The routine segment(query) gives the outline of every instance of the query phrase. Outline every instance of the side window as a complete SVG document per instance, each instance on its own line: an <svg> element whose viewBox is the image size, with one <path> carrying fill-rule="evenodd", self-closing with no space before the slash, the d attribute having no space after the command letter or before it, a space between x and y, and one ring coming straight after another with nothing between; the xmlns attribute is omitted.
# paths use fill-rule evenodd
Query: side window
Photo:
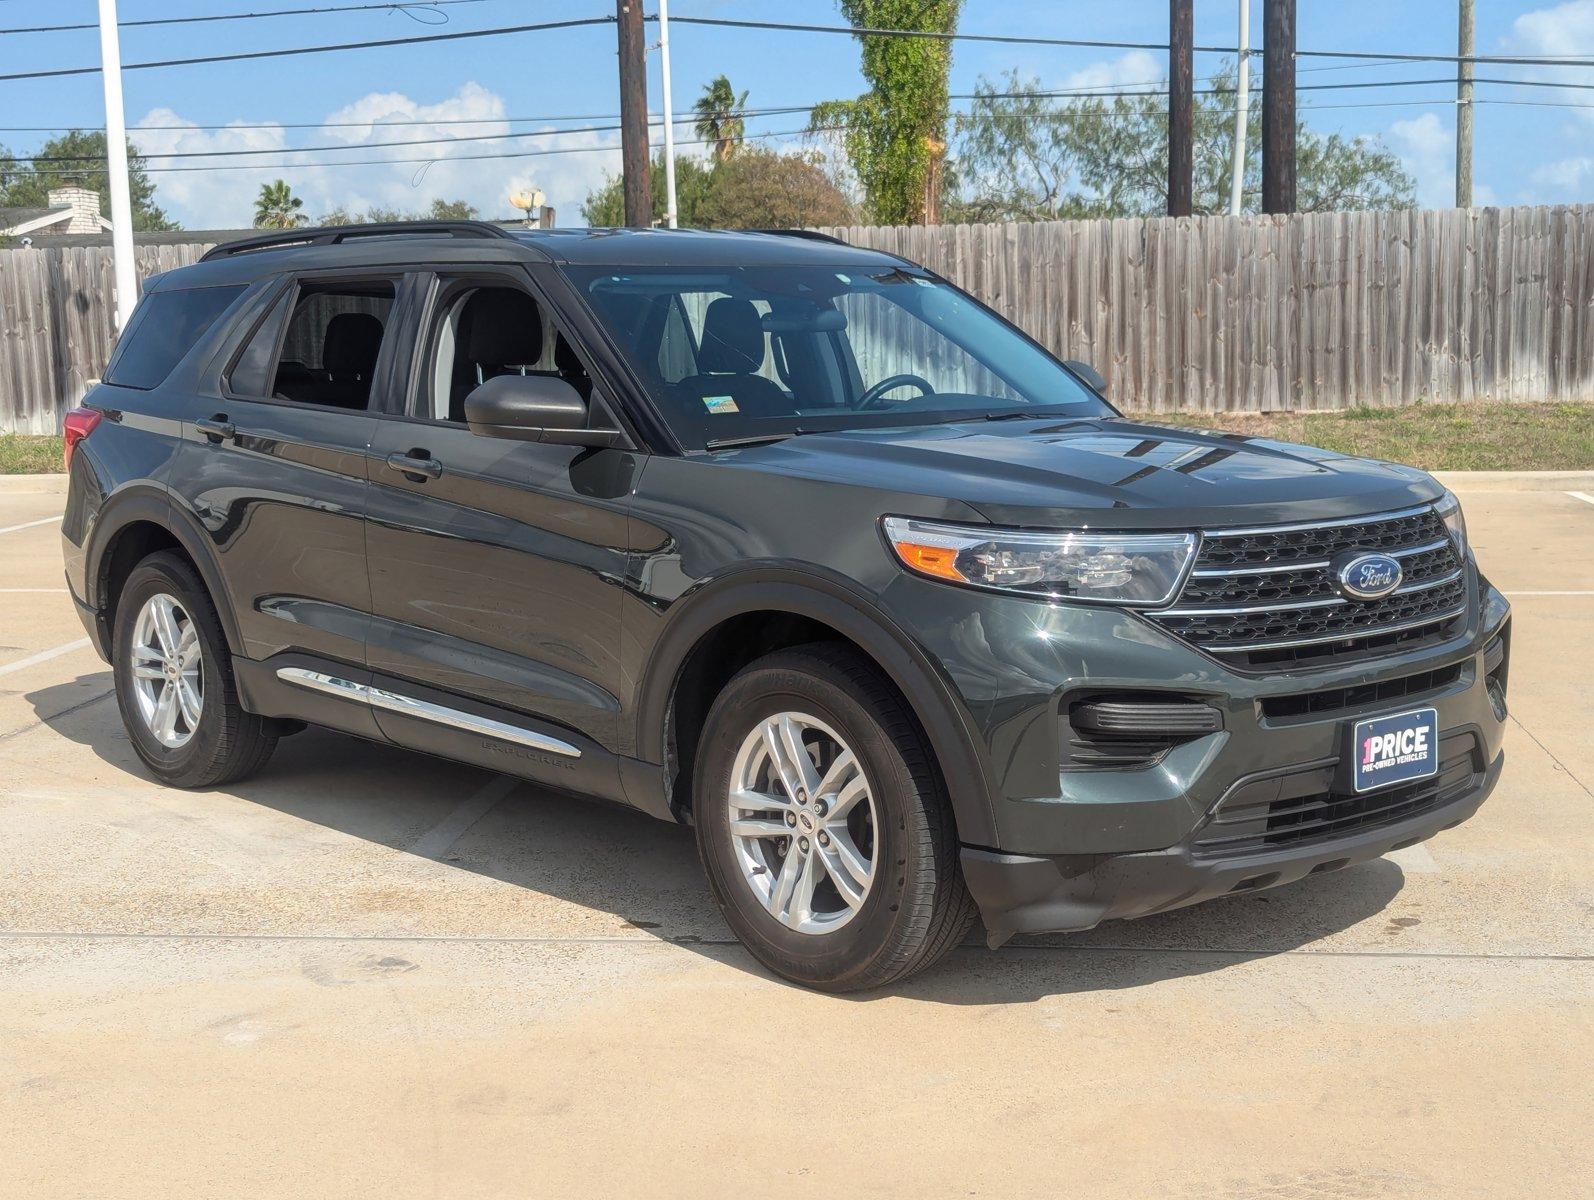
<svg viewBox="0 0 1594 1200"><path fill-rule="evenodd" d="M241 285L155 292L144 297L104 377L109 384L144 390L152 389L162 383L181 359L245 290Z"/></svg>
<svg viewBox="0 0 1594 1200"><path fill-rule="evenodd" d="M302 284L293 295L285 332L279 315L266 318L238 359L229 381L232 390L241 394L269 395L276 399L357 410L368 408L373 377L396 294L392 280Z"/></svg>
<svg viewBox="0 0 1594 1200"><path fill-rule="evenodd" d="M510 374L555 376L567 381L585 398L591 398L592 384L587 369L567 338L555 328L541 304L530 294L516 287L462 284L447 290L434 318L421 414L432 419L464 423L464 400L476 387L496 376Z"/></svg>

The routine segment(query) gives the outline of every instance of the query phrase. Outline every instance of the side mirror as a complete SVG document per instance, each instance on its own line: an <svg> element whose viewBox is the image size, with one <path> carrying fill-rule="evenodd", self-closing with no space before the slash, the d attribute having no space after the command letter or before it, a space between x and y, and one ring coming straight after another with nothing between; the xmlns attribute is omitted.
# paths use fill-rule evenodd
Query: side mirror
<svg viewBox="0 0 1594 1200"><path fill-rule="evenodd" d="M620 444L623 439L618 429L588 429L588 404L567 380L551 376L500 375L486 381L465 397L464 408L468 429L480 436L577 446L604 447Z"/></svg>
<svg viewBox="0 0 1594 1200"><path fill-rule="evenodd" d="M1074 374L1099 394L1106 395L1108 388L1108 382L1093 366L1080 360L1071 359L1065 361L1064 365Z"/></svg>

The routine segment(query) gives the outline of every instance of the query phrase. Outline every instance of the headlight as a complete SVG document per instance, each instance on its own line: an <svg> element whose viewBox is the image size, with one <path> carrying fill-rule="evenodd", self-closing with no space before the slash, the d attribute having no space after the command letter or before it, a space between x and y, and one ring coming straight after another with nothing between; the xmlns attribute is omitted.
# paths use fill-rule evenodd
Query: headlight
<svg viewBox="0 0 1594 1200"><path fill-rule="evenodd" d="M1436 506L1436 511L1446 527L1458 555L1464 558L1467 550L1467 539L1466 524L1459 502L1453 493L1447 490Z"/></svg>
<svg viewBox="0 0 1594 1200"><path fill-rule="evenodd" d="M1076 601L1153 607L1171 601L1181 584L1197 546L1194 533L1036 532L972 526L949 525L889 516L882 522L887 539L902 564L917 573L949 582Z"/></svg>

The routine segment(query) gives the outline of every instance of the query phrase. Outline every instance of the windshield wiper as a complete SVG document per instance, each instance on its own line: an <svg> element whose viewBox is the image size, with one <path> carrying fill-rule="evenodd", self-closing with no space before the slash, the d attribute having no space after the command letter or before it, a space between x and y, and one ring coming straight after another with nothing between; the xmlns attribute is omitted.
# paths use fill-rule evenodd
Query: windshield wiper
<svg viewBox="0 0 1594 1200"><path fill-rule="evenodd" d="M788 431L710 439L705 444L705 449L712 450L746 447L776 443L811 431L799 428Z"/></svg>
<svg viewBox="0 0 1594 1200"><path fill-rule="evenodd" d="M1006 410L999 412L982 414L982 420L990 421L1037 420L1069 415L1065 406L1048 406L1037 409L1027 409Z"/></svg>

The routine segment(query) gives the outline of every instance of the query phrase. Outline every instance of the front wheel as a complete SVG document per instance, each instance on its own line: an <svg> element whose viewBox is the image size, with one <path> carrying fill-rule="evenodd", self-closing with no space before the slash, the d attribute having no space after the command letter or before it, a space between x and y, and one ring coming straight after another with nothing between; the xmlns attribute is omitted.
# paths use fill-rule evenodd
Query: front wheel
<svg viewBox="0 0 1594 1200"><path fill-rule="evenodd" d="M719 909L738 937L768 968L794 981L833 992L860 990L896 982L932 964L961 940L975 913L959 873L953 820L921 734L896 692L864 658L842 646L817 645L768 655L733 677L709 712L700 741L694 803L699 850Z"/></svg>

